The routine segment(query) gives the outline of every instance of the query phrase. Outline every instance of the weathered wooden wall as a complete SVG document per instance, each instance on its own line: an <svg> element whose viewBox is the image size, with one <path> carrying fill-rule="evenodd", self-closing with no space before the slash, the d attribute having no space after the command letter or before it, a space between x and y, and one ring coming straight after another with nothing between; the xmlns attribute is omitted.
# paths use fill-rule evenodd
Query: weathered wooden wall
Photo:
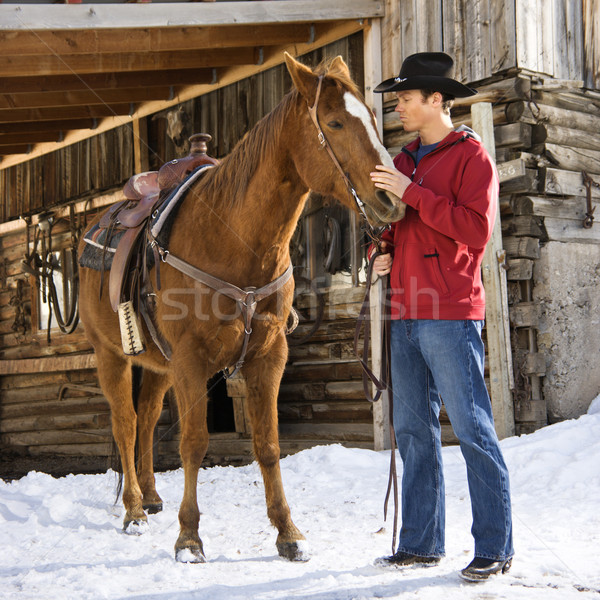
<svg viewBox="0 0 600 600"><path fill-rule="evenodd" d="M0 223L19 217L49 209L87 195L91 195L123 184L133 172L133 136L130 126L118 128L8 169L0 170Z"/></svg>
<svg viewBox="0 0 600 600"><path fill-rule="evenodd" d="M386 16L382 30L384 78L392 77L398 74L403 59L414 52L429 51L445 51L455 57L455 75L461 81L476 82L516 68L546 75L558 79L581 80L590 88L600 88L598 61L600 45L598 33L600 26L600 2L595 0L446 0L386 0Z"/></svg>

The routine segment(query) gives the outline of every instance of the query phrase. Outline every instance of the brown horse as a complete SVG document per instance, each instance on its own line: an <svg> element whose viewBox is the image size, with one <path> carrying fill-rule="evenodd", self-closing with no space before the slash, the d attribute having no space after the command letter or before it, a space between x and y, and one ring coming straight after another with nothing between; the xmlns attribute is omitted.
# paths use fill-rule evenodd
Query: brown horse
<svg viewBox="0 0 600 600"><path fill-rule="evenodd" d="M247 353L241 371L247 383L247 407L253 434L253 449L263 475L268 517L278 530L277 547L279 554L291 560L307 560L306 541L292 521L281 481L277 410L278 389L287 359L285 328L293 297L293 279L286 282L277 292L258 301L251 336L245 336L246 324L239 313L239 304L167 264L161 266L162 289L156 291L156 322L173 353L168 361L152 342L144 353L130 357L123 354L117 315L112 310L107 293L99 298L100 272L86 268L80 268L80 311L85 330L97 356L99 382L111 408L113 434L119 449L124 473L123 500L125 508L124 529L147 522L146 514L162 510L162 501L155 489L152 455L152 437L166 391L173 385L180 418L180 453L184 471L184 493L179 512L180 532L175 545L176 560L187 562L205 562L198 530L197 475L208 446L207 415L207 379L238 361L244 340L248 337ZM373 117L363 102L341 56L313 71L286 54L286 61L294 86L279 105L256 125L224 160L191 186L179 210L170 234L169 253L243 289L264 286L286 272L290 264L289 243L310 189L356 208L344 177L324 150L308 108L316 105L317 122L361 200L373 226L397 220L403 213L403 205L374 188L369 175L378 163L392 164L377 135ZM144 367L136 414L132 401L132 364ZM133 457L137 433L139 456L137 474Z"/></svg>

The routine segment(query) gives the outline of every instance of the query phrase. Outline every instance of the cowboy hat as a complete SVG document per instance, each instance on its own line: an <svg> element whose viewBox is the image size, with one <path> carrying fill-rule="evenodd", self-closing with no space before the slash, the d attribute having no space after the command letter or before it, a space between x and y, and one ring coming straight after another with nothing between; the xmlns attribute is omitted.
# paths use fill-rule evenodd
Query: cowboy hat
<svg viewBox="0 0 600 600"><path fill-rule="evenodd" d="M425 89L436 91L455 97L466 97L474 95L478 92L451 78L454 62L449 55L442 52L424 52L411 55L404 60L398 77L388 79L379 84L373 91L378 92L395 92L404 90Z"/></svg>

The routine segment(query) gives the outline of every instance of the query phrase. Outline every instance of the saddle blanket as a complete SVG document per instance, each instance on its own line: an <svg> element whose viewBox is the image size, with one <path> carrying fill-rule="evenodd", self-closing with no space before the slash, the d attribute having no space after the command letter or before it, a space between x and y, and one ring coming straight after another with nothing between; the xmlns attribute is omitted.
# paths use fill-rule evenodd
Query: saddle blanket
<svg viewBox="0 0 600 600"><path fill-rule="evenodd" d="M189 174L178 187L171 191L165 199L150 217L151 221L150 226L151 234L159 243L162 248L167 248L170 231L180 205L190 186L203 175L206 168L212 168L212 165L201 165ZM99 271L110 270L115 252L119 242L126 230L113 230L108 241L109 230L102 228L97 223L85 234L84 239L86 245L79 260L79 265ZM153 252L147 251L148 266L153 266L154 257Z"/></svg>

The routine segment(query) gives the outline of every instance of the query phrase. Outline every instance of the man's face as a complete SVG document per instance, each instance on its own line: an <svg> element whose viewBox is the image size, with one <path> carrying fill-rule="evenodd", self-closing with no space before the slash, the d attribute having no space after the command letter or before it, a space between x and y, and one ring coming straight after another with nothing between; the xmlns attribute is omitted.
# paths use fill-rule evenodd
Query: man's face
<svg viewBox="0 0 600 600"><path fill-rule="evenodd" d="M434 113L434 102L435 94L424 100L421 90L406 90L395 93L399 102L394 111L398 113L403 124L404 130L409 132L420 131L425 124L429 121Z"/></svg>

